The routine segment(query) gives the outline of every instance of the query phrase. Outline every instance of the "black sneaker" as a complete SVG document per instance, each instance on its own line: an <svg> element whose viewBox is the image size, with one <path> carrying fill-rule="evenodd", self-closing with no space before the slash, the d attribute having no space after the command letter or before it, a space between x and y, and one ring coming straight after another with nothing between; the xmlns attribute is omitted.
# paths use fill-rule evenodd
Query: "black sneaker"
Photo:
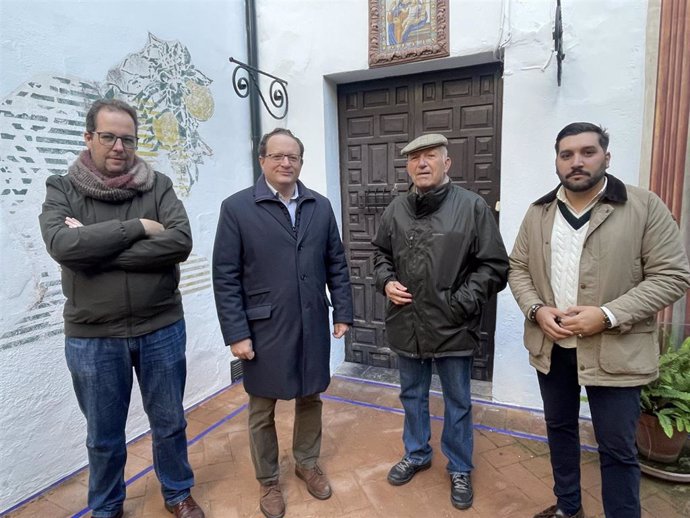
<svg viewBox="0 0 690 518"><path fill-rule="evenodd" d="M473 490L469 473L453 473L450 475L451 487L451 501L453 506L459 509L467 509L471 507L473 502Z"/></svg>
<svg viewBox="0 0 690 518"><path fill-rule="evenodd" d="M411 459L404 457L401 461L394 465L390 470L387 477L388 482L393 485L396 486L402 485L410 481L418 471L429 469L431 466L431 461L421 464L414 463Z"/></svg>

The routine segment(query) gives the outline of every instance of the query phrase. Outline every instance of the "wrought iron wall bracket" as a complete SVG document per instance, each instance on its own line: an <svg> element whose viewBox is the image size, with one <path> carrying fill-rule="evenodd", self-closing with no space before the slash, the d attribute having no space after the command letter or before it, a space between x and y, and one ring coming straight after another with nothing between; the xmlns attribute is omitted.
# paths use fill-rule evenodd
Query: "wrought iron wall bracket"
<svg viewBox="0 0 690 518"><path fill-rule="evenodd" d="M557 63L557 83L560 88L562 81L562 63L565 58L565 54L563 50L563 26L562 19L561 0L557 0L557 5L556 9L553 35L554 45L554 51L556 55Z"/></svg>
<svg viewBox="0 0 690 518"><path fill-rule="evenodd" d="M238 65L233 72L232 80L234 89L238 96L244 98L248 97L251 89L254 89L258 94L265 108L272 117L279 120L285 118L288 112L288 95L286 87L288 83L284 80L243 63L230 56L229 61ZM260 75L265 76L271 79L268 91L268 97L271 105L270 107L261 90L259 83L259 79ZM240 74L240 71L246 73L246 77Z"/></svg>

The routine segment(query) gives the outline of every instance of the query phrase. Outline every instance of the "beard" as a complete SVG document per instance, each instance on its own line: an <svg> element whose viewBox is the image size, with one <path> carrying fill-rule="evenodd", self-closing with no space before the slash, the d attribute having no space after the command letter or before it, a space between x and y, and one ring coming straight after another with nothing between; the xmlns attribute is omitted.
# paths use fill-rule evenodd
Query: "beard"
<svg viewBox="0 0 690 518"><path fill-rule="evenodd" d="M593 173L592 173L583 169L573 169L563 177L559 174L558 174L565 189L574 192L585 192L591 189L599 183L605 177L606 168L603 167ZM578 181L570 180L571 177L579 174L588 177L583 180Z"/></svg>

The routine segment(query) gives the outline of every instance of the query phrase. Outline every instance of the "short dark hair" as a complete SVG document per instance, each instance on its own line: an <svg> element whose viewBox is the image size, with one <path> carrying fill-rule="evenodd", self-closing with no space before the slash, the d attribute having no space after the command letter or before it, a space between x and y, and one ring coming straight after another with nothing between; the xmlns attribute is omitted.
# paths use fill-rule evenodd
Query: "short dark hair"
<svg viewBox="0 0 690 518"><path fill-rule="evenodd" d="M606 129L601 126L586 122L575 122L567 125L559 132L556 138L555 149L558 154L559 150L559 144L562 139L566 137L580 134L586 132L593 132L599 134L599 143L603 150L607 151L609 140L609 135L606 130Z"/></svg>
<svg viewBox="0 0 690 518"><path fill-rule="evenodd" d="M120 99L99 99L92 104L86 116L86 132L94 132L96 129L96 119L99 112L103 109L113 112L121 111L126 113L133 119L135 126L135 137L138 132L138 121L136 109Z"/></svg>
<svg viewBox="0 0 690 518"><path fill-rule="evenodd" d="M268 140L272 137L276 135L285 135L290 137L298 143L300 151L300 157L303 157L304 153L304 146L301 140L294 135L290 130L283 128L276 128L270 132L265 134L262 138L259 144L258 154L260 157L264 157L266 153L266 149Z"/></svg>

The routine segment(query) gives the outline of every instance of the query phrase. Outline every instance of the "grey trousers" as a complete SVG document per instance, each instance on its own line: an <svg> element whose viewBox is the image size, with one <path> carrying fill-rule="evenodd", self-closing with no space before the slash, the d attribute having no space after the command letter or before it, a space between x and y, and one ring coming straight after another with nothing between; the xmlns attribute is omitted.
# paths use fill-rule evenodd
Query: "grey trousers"
<svg viewBox="0 0 690 518"><path fill-rule="evenodd" d="M279 477L279 449L275 423L275 407L277 400L250 395L248 409L248 422L251 456L254 466L257 480L263 484L270 482L277 481ZM316 464L320 453L322 430L322 402L319 393L312 395L295 399L295 414L293 432L293 455L298 466L305 468L312 468Z"/></svg>

